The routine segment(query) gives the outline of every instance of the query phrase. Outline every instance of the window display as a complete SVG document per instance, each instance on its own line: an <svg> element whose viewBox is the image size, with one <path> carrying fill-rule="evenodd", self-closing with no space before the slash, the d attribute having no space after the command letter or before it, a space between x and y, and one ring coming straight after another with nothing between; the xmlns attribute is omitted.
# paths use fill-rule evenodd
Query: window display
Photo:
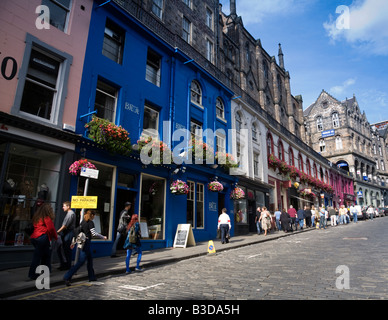
<svg viewBox="0 0 388 320"><path fill-rule="evenodd" d="M6 142L0 146L1 159L7 161L5 166L4 179L2 185L2 194L0 200L0 245L5 245L18 246L30 244L29 236L23 231L30 221L37 207L44 202L50 202L54 208L56 203L61 161L61 155L59 154L20 144L10 143L8 149ZM6 150L10 150L7 154Z"/></svg>

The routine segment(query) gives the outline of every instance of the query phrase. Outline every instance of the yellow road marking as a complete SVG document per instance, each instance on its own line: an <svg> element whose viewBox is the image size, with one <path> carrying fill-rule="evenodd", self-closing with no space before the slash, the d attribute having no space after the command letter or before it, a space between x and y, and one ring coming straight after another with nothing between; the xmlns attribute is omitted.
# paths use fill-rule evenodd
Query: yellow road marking
<svg viewBox="0 0 388 320"><path fill-rule="evenodd" d="M17 300L25 300L37 297L43 295L49 294L51 293L55 293L66 289L70 289L82 286L92 286L92 284L88 283L79 283L81 284L73 285L66 287L68 286L60 288L42 292L32 295L27 296L19 299Z"/></svg>

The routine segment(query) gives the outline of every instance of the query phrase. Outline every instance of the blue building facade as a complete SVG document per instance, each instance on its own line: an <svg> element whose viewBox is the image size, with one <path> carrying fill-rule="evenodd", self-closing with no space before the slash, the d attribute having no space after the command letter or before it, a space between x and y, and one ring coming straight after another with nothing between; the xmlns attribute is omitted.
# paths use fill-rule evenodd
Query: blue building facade
<svg viewBox="0 0 388 320"><path fill-rule="evenodd" d="M109 255L114 241L120 213L126 201L132 202L131 213L137 213L143 225L143 250L172 247L178 224L191 224L196 241L204 241L216 238L218 215L225 206L233 221L233 201L229 196L238 181L228 170L213 164L212 159L207 162L190 157L190 145L185 144L195 136L199 142L202 138L215 152L231 152L228 142L231 138L231 101L233 92L216 79L178 48L173 47L150 31L114 2L102 3L95 2L92 14L81 87L76 128L76 133L83 136L77 146L78 154L94 164L99 171L99 179L89 179L87 195L98 196L98 207L95 222L97 230L108 237L107 241L93 240L93 249L96 256ZM127 130L135 150L126 155L109 152L89 138L85 124L91 121L93 116L105 119ZM143 161L137 148L138 141L143 136L157 138L164 142L174 153L175 158L171 163L149 164ZM83 195L86 179L75 175L72 179L71 195ZM178 179L187 183L189 192L180 196L170 192L170 184ZM208 190L208 183L215 180L224 185L221 193Z"/></svg>

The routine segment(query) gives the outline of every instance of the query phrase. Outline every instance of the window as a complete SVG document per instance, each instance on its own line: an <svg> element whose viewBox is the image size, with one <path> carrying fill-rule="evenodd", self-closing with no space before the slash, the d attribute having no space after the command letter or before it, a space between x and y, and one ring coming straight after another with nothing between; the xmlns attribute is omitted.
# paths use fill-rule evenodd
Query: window
<svg viewBox="0 0 388 320"><path fill-rule="evenodd" d="M340 136L336 136L336 141L335 139L336 143L336 150L341 150L342 148L342 140Z"/></svg>
<svg viewBox="0 0 388 320"><path fill-rule="evenodd" d="M225 112L224 108L224 105L221 99L219 98L217 98L216 101L216 116L219 118L224 119L225 117L224 110Z"/></svg>
<svg viewBox="0 0 388 320"><path fill-rule="evenodd" d="M187 196L187 223L190 224L194 228L204 228L204 184L200 183L196 183L192 181L187 181L189 188L189 192Z"/></svg>
<svg viewBox="0 0 388 320"><path fill-rule="evenodd" d="M209 28L213 30L213 12L208 8L206 8L206 24Z"/></svg>
<svg viewBox="0 0 388 320"><path fill-rule="evenodd" d="M324 139L320 139L319 142L320 152L324 152L325 150L325 143Z"/></svg>
<svg viewBox="0 0 388 320"><path fill-rule="evenodd" d="M61 77L62 61L49 53L37 48L32 48L29 61L28 68L25 80L24 88L20 105L20 111L24 112L42 119L48 120L48 121L56 124L60 105L61 89L62 85L59 81Z"/></svg>
<svg viewBox="0 0 388 320"><path fill-rule="evenodd" d="M323 131L323 122L322 117L319 116L317 119L317 130L319 131Z"/></svg>
<svg viewBox="0 0 388 320"><path fill-rule="evenodd" d="M303 160L303 158L301 154L299 154L298 161L298 166L301 171L304 171Z"/></svg>
<svg viewBox="0 0 388 320"><path fill-rule="evenodd" d="M259 174L259 155L255 153L254 154L253 164L254 176L258 176Z"/></svg>
<svg viewBox="0 0 388 320"><path fill-rule="evenodd" d="M102 53L105 56L115 62L121 64L122 62L123 51L125 34L124 30L119 27L113 23L111 21L107 20L105 28L103 44Z"/></svg>
<svg viewBox="0 0 388 320"><path fill-rule="evenodd" d="M44 5L48 7L50 11L50 24L55 27L62 31L66 31L68 23L69 16L71 4L71 0L42 0L42 5Z"/></svg>
<svg viewBox="0 0 388 320"><path fill-rule="evenodd" d="M289 165L293 166L295 165L294 156L292 148L289 148Z"/></svg>
<svg viewBox="0 0 388 320"><path fill-rule="evenodd" d="M217 133L216 134L216 152L226 153L226 142L225 137L222 136Z"/></svg>
<svg viewBox="0 0 388 320"><path fill-rule="evenodd" d="M340 126L339 117L338 113L333 113L332 117L333 125L334 128L338 128Z"/></svg>
<svg viewBox="0 0 388 320"><path fill-rule="evenodd" d="M183 17L182 22L182 38L188 43L190 43L191 37L191 22L185 17Z"/></svg>
<svg viewBox="0 0 388 320"><path fill-rule="evenodd" d="M160 81L161 77L160 68L161 58L156 53L149 49L147 54L146 73L146 80L150 82L159 87L160 87Z"/></svg>
<svg viewBox="0 0 388 320"><path fill-rule="evenodd" d="M278 158L283 161L284 161L284 149L282 141L279 140L278 143Z"/></svg>
<svg viewBox="0 0 388 320"><path fill-rule="evenodd" d="M190 123L190 128L191 136L195 138L196 140L200 141L204 140L202 138L202 124L201 124L197 122L192 120Z"/></svg>
<svg viewBox="0 0 388 320"><path fill-rule="evenodd" d="M208 39L206 39L206 56L209 61L213 63L213 43Z"/></svg>
<svg viewBox="0 0 388 320"><path fill-rule="evenodd" d="M191 0L183 0L184 3L190 8L191 8Z"/></svg>
<svg viewBox="0 0 388 320"><path fill-rule="evenodd" d="M241 131L242 125L242 121L241 116L239 112L237 112L235 116L235 121L236 131L239 132Z"/></svg>
<svg viewBox="0 0 388 320"><path fill-rule="evenodd" d="M152 13L156 15L159 19L162 19L163 13L163 0L153 0L152 7Z"/></svg>
<svg viewBox="0 0 388 320"><path fill-rule="evenodd" d="M274 149L272 136L273 135L269 134L267 136L267 155L269 156L270 154L274 154Z"/></svg>
<svg viewBox="0 0 388 320"><path fill-rule="evenodd" d="M158 132L159 118L159 112L156 110L146 105L144 107L143 130L147 131L147 129L153 129L146 133L151 135L155 132L154 131Z"/></svg>
<svg viewBox="0 0 388 320"><path fill-rule="evenodd" d="M252 126L252 139L253 141L257 141L257 127L255 123L253 123Z"/></svg>
<svg viewBox="0 0 388 320"><path fill-rule="evenodd" d="M192 102L198 105L202 105L202 91L200 86L196 81L192 81L191 86L191 102Z"/></svg>
<svg viewBox="0 0 388 320"><path fill-rule="evenodd" d="M109 85L100 80L98 80L96 91L95 104L95 109L97 112L97 116L112 122L114 122L115 118L115 114L117 95L117 90Z"/></svg>
<svg viewBox="0 0 388 320"><path fill-rule="evenodd" d="M385 171L385 167L384 162L385 161L381 160L381 170L384 171Z"/></svg>

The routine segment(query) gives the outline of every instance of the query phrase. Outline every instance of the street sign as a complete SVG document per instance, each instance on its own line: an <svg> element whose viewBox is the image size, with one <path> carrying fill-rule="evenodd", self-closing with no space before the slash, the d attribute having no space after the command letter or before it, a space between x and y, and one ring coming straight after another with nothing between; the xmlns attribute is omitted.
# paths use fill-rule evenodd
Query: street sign
<svg viewBox="0 0 388 320"><path fill-rule="evenodd" d="M99 170L88 168L82 167L81 169L80 176L82 176L88 178L98 179Z"/></svg>
<svg viewBox="0 0 388 320"><path fill-rule="evenodd" d="M97 207L97 201L98 197L96 196L72 196L71 203L71 208L76 209L96 209Z"/></svg>

